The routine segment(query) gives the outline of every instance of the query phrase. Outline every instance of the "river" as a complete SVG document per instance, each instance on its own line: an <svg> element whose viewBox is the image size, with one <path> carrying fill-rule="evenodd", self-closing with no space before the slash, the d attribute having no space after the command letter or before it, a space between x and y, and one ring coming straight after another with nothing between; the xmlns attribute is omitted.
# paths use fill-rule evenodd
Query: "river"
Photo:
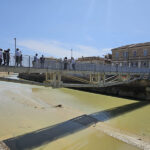
<svg viewBox="0 0 150 150"><path fill-rule="evenodd" d="M44 87L14 83L0 82L0 141L14 137L27 133L55 125L84 114L91 115L95 113L102 112L109 111L109 116L105 117L108 118L97 124L102 124L107 127L107 126L122 132L140 137L139 141L140 140L150 141L150 105L148 104L139 107L132 105L130 109L130 104L139 103L138 101L121 98L114 97L91 93L69 89L61 88L63 89L55 89ZM104 133L99 129L98 125L92 125L92 126L64 136L55 140L51 142L45 143L37 147L33 147L30 149L41 150L97 150L128 150L126 149L134 150L138 150L139 148L119 140ZM63 107L54 107L59 104Z"/></svg>

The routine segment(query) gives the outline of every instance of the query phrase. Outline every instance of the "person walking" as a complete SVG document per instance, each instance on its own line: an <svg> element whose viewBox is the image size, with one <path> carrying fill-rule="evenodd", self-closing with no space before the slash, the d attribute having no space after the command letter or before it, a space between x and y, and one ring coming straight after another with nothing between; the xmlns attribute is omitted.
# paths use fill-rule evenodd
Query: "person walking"
<svg viewBox="0 0 150 150"><path fill-rule="evenodd" d="M6 54L6 65L9 66L10 58L10 49L7 49Z"/></svg>
<svg viewBox="0 0 150 150"><path fill-rule="evenodd" d="M64 59L64 70L67 70L68 61L66 56Z"/></svg>
<svg viewBox="0 0 150 150"><path fill-rule="evenodd" d="M3 54L2 49L0 49L0 67L2 64L2 60Z"/></svg>
<svg viewBox="0 0 150 150"><path fill-rule="evenodd" d="M15 66L17 66L18 68L19 63L19 59L20 55L19 48L16 49L16 55L15 53L16 59Z"/></svg>
<svg viewBox="0 0 150 150"><path fill-rule="evenodd" d="M19 54L19 63L22 68L22 59L23 61L22 57L22 53L20 49Z"/></svg>
<svg viewBox="0 0 150 150"><path fill-rule="evenodd" d="M75 61L73 57L72 56L71 61L72 69L75 70Z"/></svg>
<svg viewBox="0 0 150 150"><path fill-rule="evenodd" d="M36 67L37 69L38 65L38 54L36 53L34 57L33 63L33 67Z"/></svg>
<svg viewBox="0 0 150 150"><path fill-rule="evenodd" d="M3 60L4 64L2 65L6 65L6 50L4 50L3 55Z"/></svg>
<svg viewBox="0 0 150 150"><path fill-rule="evenodd" d="M44 68L45 59L43 55L40 57L40 60L41 68Z"/></svg>

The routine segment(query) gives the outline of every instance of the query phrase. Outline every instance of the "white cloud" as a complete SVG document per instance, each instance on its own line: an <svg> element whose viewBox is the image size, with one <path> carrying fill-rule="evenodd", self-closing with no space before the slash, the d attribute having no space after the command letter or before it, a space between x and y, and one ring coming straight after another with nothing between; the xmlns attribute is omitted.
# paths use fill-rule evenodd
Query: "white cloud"
<svg viewBox="0 0 150 150"><path fill-rule="evenodd" d="M103 49L101 50L93 47L81 45L75 45L65 44L58 41L47 41L29 40L21 40L23 41L18 41L18 45L38 53L42 53L47 55L59 58L61 58L66 57L64 56L70 57L71 53L70 49L72 46L73 50L73 56L76 58L84 56L102 56L110 52L110 49Z"/></svg>

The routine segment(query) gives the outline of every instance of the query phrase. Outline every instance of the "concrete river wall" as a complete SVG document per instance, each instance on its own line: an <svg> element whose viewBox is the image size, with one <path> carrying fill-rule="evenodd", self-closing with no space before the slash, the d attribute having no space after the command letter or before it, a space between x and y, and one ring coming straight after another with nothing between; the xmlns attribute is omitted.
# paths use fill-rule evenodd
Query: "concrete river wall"
<svg viewBox="0 0 150 150"><path fill-rule="evenodd" d="M115 96L129 98L141 100L150 100L150 81L148 80L138 80L136 81L131 82L133 83L119 85L115 86L106 87L102 88L82 88L74 88L74 89L86 91L91 92L103 94ZM45 81L45 74L30 74L21 73L19 74L19 78L20 78L32 81L41 82ZM63 82L68 83L73 83L71 82L78 83L80 82L78 81L72 81L71 79L64 77L62 77Z"/></svg>

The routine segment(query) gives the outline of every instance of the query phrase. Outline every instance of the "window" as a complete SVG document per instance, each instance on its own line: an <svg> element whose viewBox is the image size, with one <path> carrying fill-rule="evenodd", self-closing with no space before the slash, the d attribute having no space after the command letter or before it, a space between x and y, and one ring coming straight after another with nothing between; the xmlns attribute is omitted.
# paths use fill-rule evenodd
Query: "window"
<svg viewBox="0 0 150 150"><path fill-rule="evenodd" d="M143 53L144 56L147 56L147 50L145 49Z"/></svg>
<svg viewBox="0 0 150 150"><path fill-rule="evenodd" d="M124 58L128 58L128 52L123 52L123 56Z"/></svg>
<svg viewBox="0 0 150 150"><path fill-rule="evenodd" d="M123 65L123 66L127 66L127 65L126 61Z"/></svg>
<svg viewBox="0 0 150 150"><path fill-rule="evenodd" d="M136 51L133 51L133 56L136 57Z"/></svg>
<svg viewBox="0 0 150 150"><path fill-rule="evenodd" d="M119 56L119 52L116 52L116 58L117 60Z"/></svg>
<svg viewBox="0 0 150 150"><path fill-rule="evenodd" d="M144 65L141 66L145 67L148 67L148 62L144 61L142 64Z"/></svg>

